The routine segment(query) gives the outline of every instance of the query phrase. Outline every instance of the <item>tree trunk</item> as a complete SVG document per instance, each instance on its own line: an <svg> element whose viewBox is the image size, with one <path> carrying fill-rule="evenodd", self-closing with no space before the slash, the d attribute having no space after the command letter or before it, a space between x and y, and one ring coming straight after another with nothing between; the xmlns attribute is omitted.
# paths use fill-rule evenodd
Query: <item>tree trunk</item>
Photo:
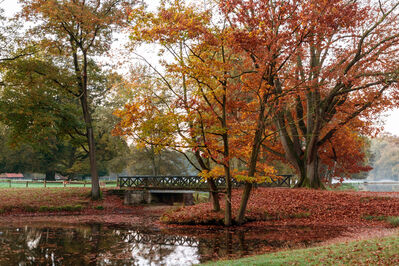
<svg viewBox="0 0 399 266"><path fill-rule="evenodd" d="M224 168L226 184L225 205L225 220L224 222L225 226L231 226L232 224L232 213L231 209L232 189L232 179L230 169L229 148L229 141L228 134L224 132L223 136L224 156L224 158L227 158L226 162L224 162ZM226 123L226 113L225 106L227 105L224 105L223 118L223 128L227 128ZM225 96L224 98L224 102L226 102Z"/></svg>
<svg viewBox="0 0 399 266"><path fill-rule="evenodd" d="M226 184L225 205L225 226L231 226L232 224L232 213L231 209L232 189L232 180L230 169L230 159L228 159L224 164L224 168ZM229 158L229 142L228 135L229 134L225 133L223 134L224 156L225 158ZM226 112L224 109L224 122L223 127L227 129L226 122Z"/></svg>
<svg viewBox="0 0 399 266"><path fill-rule="evenodd" d="M304 162L302 163L297 165L296 169L299 177L299 181L296 183L294 187L297 188L302 187L305 181L306 177L306 172Z"/></svg>
<svg viewBox="0 0 399 266"><path fill-rule="evenodd" d="M231 206L232 184L231 179L230 170L229 166L224 166L225 171L226 185L225 204L225 216L224 225L227 226L231 226L232 224L232 217Z"/></svg>
<svg viewBox="0 0 399 266"><path fill-rule="evenodd" d="M319 159L316 150L315 155L312 156L311 160L307 162L306 167L308 180L308 184L310 188L319 189L324 187L323 183L322 183L319 171L319 162L318 164Z"/></svg>
<svg viewBox="0 0 399 266"><path fill-rule="evenodd" d="M308 151L310 155L306 161L305 163L305 167L300 169L300 180L297 184L296 187L303 187L317 189L324 189L325 187L322 182L321 179L320 173L319 160L316 146L313 151Z"/></svg>
<svg viewBox="0 0 399 266"><path fill-rule="evenodd" d="M217 187L214 180L210 179L209 178L208 183L211 190L210 193L210 195L213 208L213 211L217 212L220 211L219 195L217 191Z"/></svg>
<svg viewBox="0 0 399 266"><path fill-rule="evenodd" d="M321 181L318 160L318 137L320 133L319 125L319 121L308 120L308 123L313 125L313 128L308 132L309 136L306 141L306 150L304 151L298 147L296 147L290 136L286 130L284 120L281 116L278 121L276 119L276 124L280 134L280 139L285 152L285 156L288 162L295 167L299 176L300 180L294 187L303 187L319 189L320 188L325 188Z"/></svg>
<svg viewBox="0 0 399 266"><path fill-rule="evenodd" d="M155 153L152 144L151 146L150 152L152 167L152 174L153 176L157 176L157 170L155 157Z"/></svg>
<svg viewBox="0 0 399 266"><path fill-rule="evenodd" d="M264 113L265 109L264 104L261 104L261 108L257 122L257 129L255 133L251 153L248 170L248 176L251 177L255 176L257 163L261 145L263 140L262 137L264 133L265 128ZM252 183L246 182L243 192L238 215L237 220L238 223L241 224L244 222L245 214L247 205L251 192L253 185ZM263 103L267 101L267 97L265 98L263 99Z"/></svg>
<svg viewBox="0 0 399 266"><path fill-rule="evenodd" d="M88 107L87 96L87 89L83 94L81 98L80 98L85 122L86 126L86 132L89 149L88 149L90 164L91 181L92 185L91 195L93 200L96 200L100 198L100 191L99 180L96 161L96 156L94 136L90 112Z"/></svg>
<svg viewBox="0 0 399 266"><path fill-rule="evenodd" d="M85 123L86 130L86 134L88 146L88 150L90 165L91 181L92 185L91 189L91 196L94 201L100 198L100 190L98 172L96 160L96 155L94 134L93 130L92 121L90 110L88 102L88 89L87 91L88 83L87 70L88 64L86 51L82 50L83 56L82 69L80 68L79 63L78 55L76 50L72 53L78 87L79 85L81 95L79 95L80 102L82 107L82 111ZM71 36L71 47L76 47L73 43L73 39Z"/></svg>
<svg viewBox="0 0 399 266"><path fill-rule="evenodd" d="M48 181L55 181L55 171L51 170L47 171L46 170L45 176L45 180Z"/></svg>
<svg viewBox="0 0 399 266"><path fill-rule="evenodd" d="M238 212L237 222L238 224L242 224L244 221L247 204L249 199L253 184L251 183L246 182L245 185L243 192L241 201L240 205L239 214Z"/></svg>
<svg viewBox="0 0 399 266"><path fill-rule="evenodd" d="M207 181L210 191L210 196L213 208L213 211L218 212L216 211L220 211L220 206L218 189L214 180L212 179L208 179ZM209 159L208 161L204 161L204 158L203 158L198 150L196 150L194 154L195 154L196 159L200 166L202 170L208 170L209 172L210 166Z"/></svg>

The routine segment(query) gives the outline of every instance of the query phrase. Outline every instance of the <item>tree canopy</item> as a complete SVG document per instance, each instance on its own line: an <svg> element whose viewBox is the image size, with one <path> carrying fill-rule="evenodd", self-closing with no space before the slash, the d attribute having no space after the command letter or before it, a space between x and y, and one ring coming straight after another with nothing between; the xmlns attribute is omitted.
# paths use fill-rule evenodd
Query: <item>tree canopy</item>
<svg viewBox="0 0 399 266"><path fill-rule="evenodd" d="M65 161L63 154L70 159L63 171L72 173L89 172L92 179L92 198L99 198L98 172L105 169L123 170L130 152L125 141L130 141L150 158L152 174L157 175L164 171L163 166L172 164L168 157L182 155L209 184L215 212L219 210L218 193L225 194L225 225L233 224L231 205L233 180L243 183L241 202L236 218L237 223L244 222L246 207L254 184L277 178L274 165L288 163L299 179L297 187L324 188L324 182L332 177L360 173L371 169L367 162L367 136L375 136L380 129L372 122L384 111L397 106L399 98L399 5L396 1L312 0L228 0L208 1L203 5L181 0L162 0L156 10L148 11L140 1L116 0L63 1L53 0L22 0L22 10L15 19L13 27L0 26L0 43L4 47L0 58L1 78L0 119L4 126L3 140L17 145L29 145L31 150L53 158L47 168L52 171ZM129 45L123 49L141 59L140 65L122 60L119 66L124 69L109 69L104 62L109 54L115 31L129 38ZM139 45L155 44L159 49L158 62L145 58L135 50ZM218 191L214 179L225 177L226 190ZM120 74L127 69L131 70L129 74Z"/></svg>
<svg viewBox="0 0 399 266"><path fill-rule="evenodd" d="M363 135L372 134L377 131L370 120L382 111L396 105L398 98L398 24L399 4L388 2L378 4L336 0L330 1L236 1L225 0L217 2L210 10L188 4L184 1L164 1L156 12L137 11L140 15L132 19L131 38L135 44L145 42L156 43L162 46L161 56L167 59L161 61L164 68L163 73L148 62L161 83L153 83L148 87L150 92L135 98L125 108L117 113L122 119L118 129L120 134L133 135L145 141L167 146L178 146L198 150L202 156L214 162L212 169L202 169L204 178L225 175L227 185L233 177L246 183L238 219L242 223L246 204L254 180L262 180L266 176L272 176L273 170L267 165L278 157L290 163L300 178L297 186L319 188L324 186L322 174L326 169L335 173L355 173L371 169L363 164L365 155ZM228 185L226 195L226 225L230 220L229 207L230 191ZM232 169L232 160L243 161L242 169ZM154 141L147 137L157 130L164 134ZM170 137L174 135L184 135L180 138Z"/></svg>

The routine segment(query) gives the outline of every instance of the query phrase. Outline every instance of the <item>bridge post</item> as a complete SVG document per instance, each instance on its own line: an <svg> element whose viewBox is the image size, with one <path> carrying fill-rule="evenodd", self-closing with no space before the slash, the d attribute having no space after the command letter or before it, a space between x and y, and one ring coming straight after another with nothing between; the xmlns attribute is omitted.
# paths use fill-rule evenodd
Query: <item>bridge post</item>
<svg viewBox="0 0 399 266"><path fill-rule="evenodd" d="M144 201L148 204L150 204L152 201L153 200L152 193L146 189L143 190L143 195Z"/></svg>

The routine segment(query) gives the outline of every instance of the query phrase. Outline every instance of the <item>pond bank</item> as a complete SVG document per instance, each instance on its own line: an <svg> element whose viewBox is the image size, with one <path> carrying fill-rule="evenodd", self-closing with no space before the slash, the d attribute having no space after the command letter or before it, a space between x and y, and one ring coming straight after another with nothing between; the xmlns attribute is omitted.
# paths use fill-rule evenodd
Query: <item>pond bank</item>
<svg viewBox="0 0 399 266"><path fill-rule="evenodd" d="M175 239L177 244L172 250L190 250L194 259L191 261L196 263L268 253L282 250L302 248L341 242L356 239L367 239L372 237L392 235L396 232L392 224L388 223L386 217L399 216L399 198L397 193L344 192L277 189L256 189L250 202L248 217L253 220L243 225L227 228L213 224L189 225L163 224L158 219L165 213L171 217L176 214L179 219L196 218L207 219L210 205L206 203L184 208L164 205L124 206L121 198L105 193L101 201L91 201L88 196L89 189L72 188L64 189L55 189L4 190L0 197L0 209L6 210L0 214L0 227L8 232L14 228L23 228L40 232L44 230L56 231L62 235L64 229L70 232L80 232L80 226L100 226L106 235L120 231L135 235L144 230L144 237L164 237L168 240ZM81 205L80 210L57 209L56 206L75 206ZM238 201L240 191L234 191L233 201ZM183 240L189 238L190 247Z"/></svg>
<svg viewBox="0 0 399 266"><path fill-rule="evenodd" d="M397 251L399 250L399 236L396 231L395 236L381 237L360 241L356 241L334 244L326 246L277 252L257 256L253 256L236 260L227 260L215 262L211 262L203 265L227 265L231 266L246 265L318 265L334 265L339 263L341 265L398 265L399 261L399 255Z"/></svg>

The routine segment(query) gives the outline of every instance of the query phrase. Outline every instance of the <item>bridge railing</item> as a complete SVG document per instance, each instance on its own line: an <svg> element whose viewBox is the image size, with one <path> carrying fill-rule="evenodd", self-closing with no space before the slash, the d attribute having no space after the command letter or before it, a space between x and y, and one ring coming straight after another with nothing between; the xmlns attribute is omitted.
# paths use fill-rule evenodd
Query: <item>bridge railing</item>
<svg viewBox="0 0 399 266"><path fill-rule="evenodd" d="M203 182L203 178L198 176L122 176L118 178L118 184L120 188L142 188L165 189L178 189L207 190L209 185L205 182ZM266 187L274 186L283 187L290 187L292 175L279 175L277 179L265 183L257 184L257 186ZM214 179L217 187L221 188L225 187L225 179L221 177L221 178ZM239 187L244 184L233 179L232 182L232 187Z"/></svg>

